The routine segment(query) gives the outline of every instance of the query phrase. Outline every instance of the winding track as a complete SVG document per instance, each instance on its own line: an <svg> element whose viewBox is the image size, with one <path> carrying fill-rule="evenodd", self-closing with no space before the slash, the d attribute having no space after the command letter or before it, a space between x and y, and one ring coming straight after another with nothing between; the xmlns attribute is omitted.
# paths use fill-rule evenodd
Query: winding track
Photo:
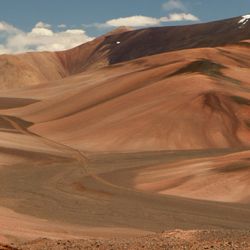
<svg viewBox="0 0 250 250"><path fill-rule="evenodd" d="M116 185L108 181L93 173L91 173L88 167L88 163L89 161L88 157L84 153L79 150L66 145L47 138L31 132L27 129L25 129L12 119L11 118L10 116L0 115L0 119L1 118L7 122L15 129L19 132L25 135L34 136L38 138L50 146L52 146L60 150L62 150L73 158L77 160L82 168L83 168L85 173L93 179L109 187L125 191L131 191L141 193L141 192L136 190Z"/></svg>
<svg viewBox="0 0 250 250"><path fill-rule="evenodd" d="M29 131L14 117L0 115L0 117L10 124L12 128L25 135L32 136L44 143L58 149L75 162L77 162L77 171L74 165L70 163L70 168L65 168L60 164L51 168L44 169L43 166L34 169L32 165L15 168L9 168L0 176L5 183L1 195L4 196L8 191L11 199L22 198L24 202L17 202L13 204L7 204L7 207L21 214L27 214L35 217L53 221L65 222L71 225L78 225L91 228L101 227L106 229L106 227L136 229L149 232L158 232L169 229L217 228L248 229L250 224L250 207L238 204L217 203L199 200L195 200L172 196L154 194L154 193L136 190L130 186L126 187L120 186L120 181L117 186L112 182L117 176L112 174L112 170L108 176L104 173L104 177L111 178L110 182L95 172L95 167L86 154L78 150L71 147L40 136ZM56 184L57 193L53 184ZM80 191L75 185L79 185Z"/></svg>

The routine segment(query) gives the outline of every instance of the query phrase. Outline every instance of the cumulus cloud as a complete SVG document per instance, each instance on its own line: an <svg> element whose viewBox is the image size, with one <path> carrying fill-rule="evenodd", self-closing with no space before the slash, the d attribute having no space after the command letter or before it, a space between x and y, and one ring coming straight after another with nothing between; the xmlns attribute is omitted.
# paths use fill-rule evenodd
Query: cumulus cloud
<svg viewBox="0 0 250 250"><path fill-rule="evenodd" d="M63 29L68 27L64 24L61 24L56 27L61 28Z"/></svg>
<svg viewBox="0 0 250 250"><path fill-rule="evenodd" d="M41 22L38 22L35 26L35 28L45 28L50 29L51 27L51 25L40 21Z"/></svg>
<svg viewBox="0 0 250 250"><path fill-rule="evenodd" d="M107 25L116 27L123 26L139 27L142 26L151 26L159 24L161 22L160 19L155 18L151 17L143 16L139 15L137 16L133 16L121 18L116 19L112 19L106 22Z"/></svg>
<svg viewBox="0 0 250 250"><path fill-rule="evenodd" d="M108 26L118 27L122 26L139 27L150 26L154 26L159 25L166 22L188 21L197 21L200 19L199 18L189 13L173 13L168 16L159 18L157 18L145 16L140 15L114 19L108 21L103 25Z"/></svg>
<svg viewBox="0 0 250 250"><path fill-rule="evenodd" d="M0 54L7 54L11 53L11 51L5 47L5 46L0 44Z"/></svg>
<svg viewBox="0 0 250 250"><path fill-rule="evenodd" d="M186 11L186 7L185 6L181 1L182 0L170 0L166 2L162 5L163 9L168 11L173 10L179 10Z"/></svg>
<svg viewBox="0 0 250 250"><path fill-rule="evenodd" d="M186 13L172 13L174 14L170 14L169 17L164 17L160 18L161 22L169 22L186 21L199 21L199 18L193 15L194 14Z"/></svg>
<svg viewBox="0 0 250 250"><path fill-rule="evenodd" d="M70 29L63 31L56 32L52 29L51 25L41 22L39 22L34 26L30 32L25 32L5 22L0 22L0 35L2 38L0 46L0 54L7 53L19 53L29 51L50 51L63 50L68 49L89 41L93 39L87 35L85 31L81 29Z"/></svg>
<svg viewBox="0 0 250 250"><path fill-rule="evenodd" d="M10 33L19 31L18 30L18 29L11 25L5 22L0 22L0 32L5 32Z"/></svg>

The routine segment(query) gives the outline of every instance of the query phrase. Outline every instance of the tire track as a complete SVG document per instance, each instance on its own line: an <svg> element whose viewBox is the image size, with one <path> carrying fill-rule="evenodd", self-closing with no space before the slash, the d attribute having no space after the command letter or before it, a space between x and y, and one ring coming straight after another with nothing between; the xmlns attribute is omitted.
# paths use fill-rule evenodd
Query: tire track
<svg viewBox="0 0 250 250"><path fill-rule="evenodd" d="M141 193L141 192L136 190L116 185L91 172L88 167L89 158L82 152L79 150L53 140L39 135L31 132L26 129L25 129L16 122L12 120L10 116L0 115L1 118L7 122L15 129L19 132L26 135L32 136L38 138L48 145L57 148L57 149L66 153L71 157L75 159L79 162L80 166L83 167L85 173L93 179L98 182L112 188L121 190L126 191Z"/></svg>

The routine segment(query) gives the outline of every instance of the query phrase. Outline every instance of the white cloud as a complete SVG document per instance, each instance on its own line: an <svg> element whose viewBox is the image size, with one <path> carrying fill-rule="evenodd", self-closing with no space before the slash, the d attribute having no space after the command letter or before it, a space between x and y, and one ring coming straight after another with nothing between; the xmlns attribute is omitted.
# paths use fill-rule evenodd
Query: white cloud
<svg viewBox="0 0 250 250"><path fill-rule="evenodd" d="M162 5L163 9L168 11L171 10L179 10L186 11L186 7L185 6L182 2L181 0L170 0L168 1Z"/></svg>
<svg viewBox="0 0 250 250"><path fill-rule="evenodd" d="M56 32L52 29L51 25L41 22L37 23L34 27L30 32L25 32L5 22L0 22L0 34L5 38L0 46L0 54L7 53L19 53L29 51L50 51L63 50L68 49L89 41L93 39L87 35L85 31L81 29L69 29L65 31Z"/></svg>
<svg viewBox="0 0 250 250"><path fill-rule="evenodd" d="M10 33L19 31L18 30L18 29L11 25L5 22L0 22L0 32L5 32Z"/></svg>
<svg viewBox="0 0 250 250"><path fill-rule="evenodd" d="M51 29L40 27L35 27L35 29L34 27L30 33L28 33L28 35L37 36L53 36L54 33L53 32Z"/></svg>
<svg viewBox="0 0 250 250"><path fill-rule="evenodd" d="M172 13L174 14L170 14L169 17L164 17L160 18L161 22L169 22L186 21L199 21L199 18L193 15L194 14L186 13Z"/></svg>
<svg viewBox="0 0 250 250"><path fill-rule="evenodd" d="M84 35L85 33L85 31L80 29L69 29L65 31L65 33L77 35L77 34L80 35Z"/></svg>
<svg viewBox="0 0 250 250"><path fill-rule="evenodd" d="M0 54L8 54L12 52L8 50L5 46L0 44Z"/></svg>
<svg viewBox="0 0 250 250"><path fill-rule="evenodd" d="M137 27L152 26L156 26L166 22L186 21L197 21L200 19L199 18L189 13L173 13L168 16L159 18L157 18L151 17L138 15L138 16L125 17L123 18L113 19L108 21L103 25L108 26L117 27L124 26Z"/></svg>
<svg viewBox="0 0 250 250"><path fill-rule="evenodd" d="M49 28L47 29L51 28L51 25L40 21L41 22L38 22L35 26L35 28Z"/></svg>
<svg viewBox="0 0 250 250"><path fill-rule="evenodd" d="M68 27L64 24L61 24L56 27L60 28L64 28L63 29Z"/></svg>
<svg viewBox="0 0 250 250"><path fill-rule="evenodd" d="M160 20L156 18L144 16L137 15L139 16L124 17L124 18L113 19L106 22L107 25L116 27L123 26L139 27L142 26L149 26L158 25L160 22Z"/></svg>

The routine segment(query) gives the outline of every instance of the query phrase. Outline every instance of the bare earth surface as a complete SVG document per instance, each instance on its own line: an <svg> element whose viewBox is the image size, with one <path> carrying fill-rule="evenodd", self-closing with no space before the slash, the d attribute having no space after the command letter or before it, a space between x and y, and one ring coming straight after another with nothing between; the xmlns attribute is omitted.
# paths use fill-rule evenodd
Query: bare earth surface
<svg viewBox="0 0 250 250"><path fill-rule="evenodd" d="M160 234L153 234L135 238L125 238L121 239L115 238L110 239L100 238L89 238L78 240L51 240L43 238L32 241L29 242L9 245L4 245L0 246L0 250L38 250L43 249L54 250L63 250L67 249L71 250L90 249L88 250L94 249L109 250L113 249L122 250L128 249L135 250L145 249L149 250L168 249L188 249L192 250L203 249L231 250L238 249L250 249L250 232L234 231L186 231L177 230L173 231L167 231Z"/></svg>
<svg viewBox="0 0 250 250"><path fill-rule="evenodd" d="M121 29L71 50L57 53L35 53L12 56L0 56L0 82L2 90L0 96L0 249L249 249L250 237L250 70L249 24L239 29L238 24L239 18L207 24L180 28L152 29L136 31ZM193 38L177 39L186 30L192 30ZM208 42L216 27L217 43ZM148 39L143 51L140 45L147 37L158 37L152 41ZM164 46L169 35L175 39ZM226 26L227 39L232 38L229 44L225 39L225 30ZM195 39L202 35L204 39ZM204 27L208 33L204 34Z"/></svg>

